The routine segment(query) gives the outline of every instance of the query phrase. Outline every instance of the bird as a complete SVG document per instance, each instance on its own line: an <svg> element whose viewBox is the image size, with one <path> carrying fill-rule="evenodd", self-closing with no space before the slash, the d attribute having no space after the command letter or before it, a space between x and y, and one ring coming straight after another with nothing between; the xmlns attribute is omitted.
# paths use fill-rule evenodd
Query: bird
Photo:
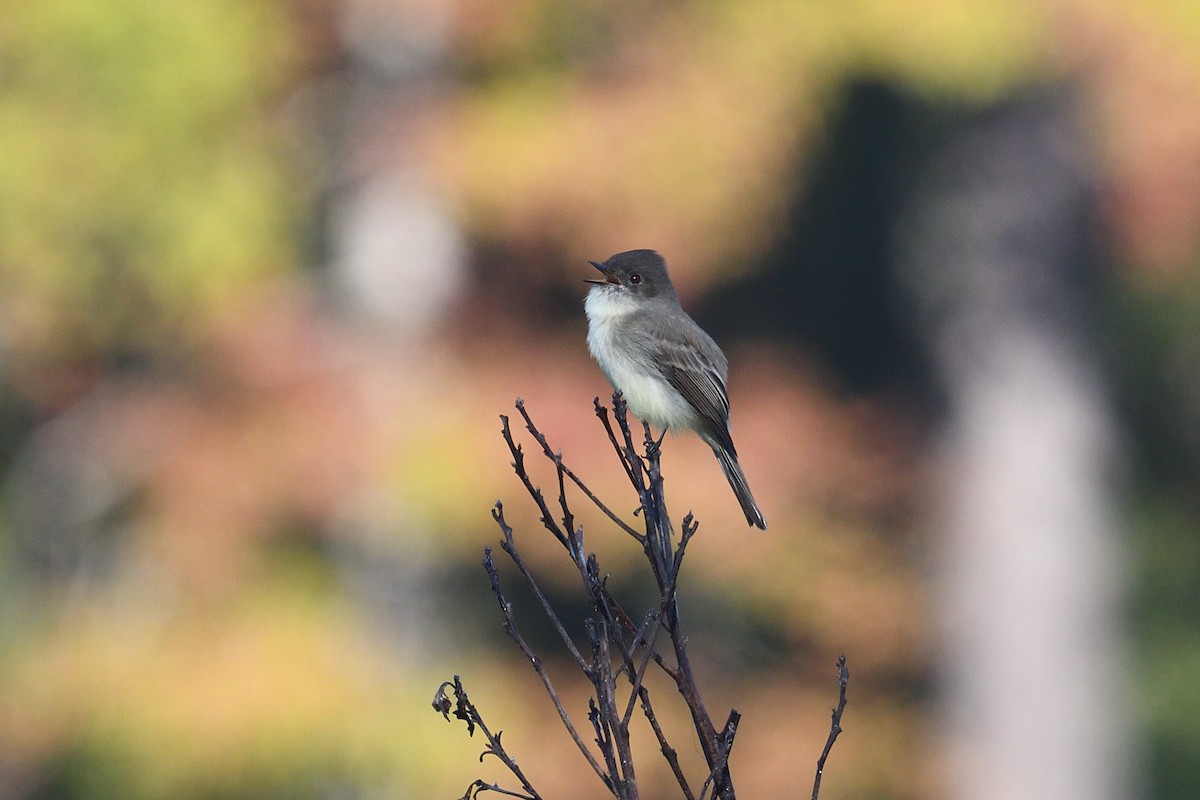
<svg viewBox="0 0 1200 800"><path fill-rule="evenodd" d="M587 341L589 352L613 387L621 392L629 409L647 424L668 431L692 431L712 449L750 525L766 531L767 523L753 496L739 461L729 428L730 408L726 385L729 363L716 342L683 310L669 275L664 257L652 249L639 249L617 253L603 262L589 261L603 276L584 280L592 285L584 303L588 326Z"/></svg>

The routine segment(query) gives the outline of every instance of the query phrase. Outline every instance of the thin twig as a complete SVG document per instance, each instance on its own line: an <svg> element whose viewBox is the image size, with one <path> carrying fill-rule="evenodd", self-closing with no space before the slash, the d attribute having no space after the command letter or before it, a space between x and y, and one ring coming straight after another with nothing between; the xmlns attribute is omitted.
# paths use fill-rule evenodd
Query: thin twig
<svg viewBox="0 0 1200 800"><path fill-rule="evenodd" d="M578 748L602 782L611 790L611 781L580 737L571 720L545 668L541 658L534 652L517 629L510 604L504 596L500 587L499 576L492 559L490 547L485 547L483 561L484 567L491 580L493 592L496 596L504 616L504 630L530 662L541 680L561 719Z"/></svg>
<svg viewBox="0 0 1200 800"><path fill-rule="evenodd" d="M700 694L687 650L687 637L680 624L678 605L674 591L667 592L681 559L671 557L670 542L670 524L663 499L659 448L654 445L648 426L644 425L648 465L637 455L623 397L614 392L613 413L624 444L624 456L635 468L629 471L631 481L640 498L645 519L647 539L643 544L667 607L664 616L664 624L670 634L677 664L676 685L690 712L707 764L719 780L715 793L727 800L736 800L728 768L721 765L720 745L717 734ZM615 448L621 449L607 422L607 417L602 417ZM649 486L643 479L643 475L649 478Z"/></svg>
<svg viewBox="0 0 1200 800"><path fill-rule="evenodd" d="M623 798L623 784L618 767L618 763L614 745L614 731L610 724L611 718L602 710L606 688L611 680L609 670L608 653L601 650L606 642L606 636L596 625L603 625L602 621L587 619L585 625L591 644L595 669L591 676L596 693L595 697L589 699L589 718L596 736L595 740L603 756L611 781L611 791L619 798Z"/></svg>
<svg viewBox="0 0 1200 800"><path fill-rule="evenodd" d="M525 421L526 428L542 448L543 454L555 464L559 477L559 501L567 516L567 500L561 478L565 474L620 527L645 546L647 541L646 535L639 533L621 520L607 508L563 461L561 454L555 452L527 411L522 398L516 398L515 406ZM582 562L582 529L577 533L572 533L567 541L560 539L579 568L589 593L595 585L601 587L604 603L614 611L623 628L635 633L637 629L622 608L601 581L589 578ZM595 399L597 414L603 421L616 451L620 457L628 475L632 475L625 459L632 451L632 439L628 426L623 399L619 392L614 394L614 407L618 408L617 419L624 438L630 449L622 450L607 420L607 409ZM529 493L544 513L548 513L541 493L533 487L521 462L513 463ZM673 680L677 680L678 671L666 663L660 653L654 652L652 658ZM507 417L502 416L504 435L510 449L520 452L520 447L512 439ZM637 459L636 466L639 474L645 470L642 462ZM641 483L631 478L636 487Z"/></svg>
<svg viewBox="0 0 1200 800"><path fill-rule="evenodd" d="M595 631L597 638L597 654L596 663L598 668L597 697L605 728L609 734L616 763L613 775L619 798L632 800L638 796L628 728L617 716L614 693L616 681L611 671L611 656L608 648L610 637L604 620L597 620L599 628Z"/></svg>
<svg viewBox="0 0 1200 800"><path fill-rule="evenodd" d="M838 705L832 710L830 731L821 755L818 760L813 786L811 800L818 800L819 791L825 764L835 742L842 731L841 722L843 713L847 702L846 693L849 677L845 656L841 655L837 661L839 692Z"/></svg>
<svg viewBox="0 0 1200 800"><path fill-rule="evenodd" d="M671 768L674 775L686 800L695 800L695 797L684 775L678 760L677 752L669 743L664 734L651 705L648 691L643 687L639 687L639 697L641 698L643 711L659 744L661 753Z"/></svg>
<svg viewBox="0 0 1200 800"><path fill-rule="evenodd" d="M650 555L665 579L670 580L669 570L673 561L671 537L672 528L665 502L661 469L661 450L659 442L655 440L648 424L643 421L644 437L643 443L646 455L646 472L649 479L649 484L643 496L643 501L648 543L650 547Z"/></svg>
<svg viewBox="0 0 1200 800"><path fill-rule="evenodd" d="M564 530L568 533L568 550L572 552L573 557L577 558L582 548L575 547L576 539L572 535L576 530L573 513L570 508L567 499L566 490L564 478L566 470L561 453L554 453L553 459L556 469L559 491L558 495L560 507L563 513L562 521Z"/></svg>
<svg viewBox="0 0 1200 800"><path fill-rule="evenodd" d="M627 405L621 392L617 391L612 394L612 413L621 434L620 442L614 432L607 413L600 404L598 397L594 402L597 414L600 418L618 455L625 467L627 476L638 495L644 512L646 505L646 493L647 489L644 479L646 472L644 463L638 455L634 445L632 433L628 423Z"/></svg>
<svg viewBox="0 0 1200 800"><path fill-rule="evenodd" d="M704 800L708 788L714 788L715 796L726 797L724 785L728 784L727 763L741 717L740 713L735 710L731 710L729 717L723 729L720 741L717 748L718 758L703 786L698 800ZM716 778L721 777L721 784L717 785Z"/></svg>
<svg viewBox="0 0 1200 800"><path fill-rule="evenodd" d="M547 505L540 489L533 484L524 467L524 454L521 446L514 441L509 425L509 418L505 415L500 415L502 426L502 435L514 459L511 465L541 513L540 519L544 527L564 546L568 546L567 537L558 526Z"/></svg>
<svg viewBox="0 0 1200 800"><path fill-rule="evenodd" d="M579 667L586 672L589 668L588 663L579 651L557 615L515 546L512 529L504 519L502 502L497 501L492 513L493 518L501 529L504 537L501 547L513 562L522 576L529 585L544 612L551 622L559 636Z"/></svg>
<svg viewBox="0 0 1200 800"><path fill-rule="evenodd" d="M662 615L663 611L661 607L658 612L649 614L646 624L635 638L631 649L636 649L640 642L644 649L642 660L637 669L632 672L630 677L632 688L627 707L622 719L623 723L627 725L632 716L636 699L641 692L645 675L649 662L654 654L658 634L661 629ZM649 627L649 637L646 636L645 627Z"/></svg>
<svg viewBox="0 0 1200 800"><path fill-rule="evenodd" d="M482 780L477 780L468 787L466 792L459 800L474 800L485 791L488 791L512 797L523 798L523 800L539 800L536 795L529 795L505 789L496 784L489 784Z"/></svg>
<svg viewBox="0 0 1200 800"><path fill-rule="evenodd" d="M610 441L626 473L627 477L634 486L638 486L638 477L636 477L639 467L629 460L629 452L622 447L613 429L609 416L609 409L601 404L599 397L595 397L594 402L595 415L599 418L607 433ZM623 405L623 398L619 392L615 392L613 396L614 409L618 408L618 402Z"/></svg>
<svg viewBox="0 0 1200 800"><path fill-rule="evenodd" d="M519 412L525 420L527 429L542 448L545 456L555 463L557 469L574 483L594 505L611 520L631 536L641 541L644 536L629 525L603 503L583 482L580 478L563 463L561 455L554 452L543 434L537 428L528 414L522 400L518 398L515 405Z"/></svg>
<svg viewBox="0 0 1200 800"><path fill-rule="evenodd" d="M467 725L469 735L473 735L475 727L479 727L489 744L480 756L480 762L488 754L497 757L520 782L528 795L516 794L492 785L484 785L488 790L497 791L517 797L524 797L528 800L541 800L540 796L529 782L514 758L510 756L504 748L501 741L502 731L494 734L489 730L477 708L471 703L459 675L454 675L453 681L443 682L435 694L432 706L449 721L449 713L453 707L455 717L464 721ZM453 705L445 693L447 687L451 688L455 696ZM478 787L481 782L477 780L463 797L468 798L472 796L472 787ZM475 788L476 795L479 788Z"/></svg>
<svg viewBox="0 0 1200 800"><path fill-rule="evenodd" d="M590 585L581 560L582 549L577 541L577 536L573 533L568 537L553 524L551 514L540 489L534 486L525 469L522 447L513 439L508 417L501 415L503 437L513 456L512 467L541 512L543 524L568 551L580 570L586 586ZM587 496L594 497L590 490L562 461L561 456L555 453L526 410L522 399L517 398L515 406L526 423L526 427L538 442L547 458L555 462L556 466L576 483ZM632 452L632 440L624 410L624 403L618 392L614 397L614 404L619 403L619 412L616 416L629 450L623 452L618 444L615 436L607 422L607 414L603 415L610 438L624 465L627 455ZM636 632L636 627L605 587L604 597L615 609L623 626L632 632ZM631 528L597 500L598 506L616 523L645 546L647 537ZM677 679L678 671L666 663L659 654L655 653L654 660L673 680ZM565 491L560 485L560 503L566 505ZM606 411L597 399L596 404L598 411ZM637 465L639 474L644 468L639 459ZM635 480L635 488L642 483Z"/></svg>
<svg viewBox="0 0 1200 800"><path fill-rule="evenodd" d="M627 721L632 713L634 698L641 686L645 673L648 658L657 654L654 646L665 617L676 596L676 581L682 561L685 546L690 537L689 535L681 541L668 585L662 590L660 606L647 621L650 626L651 634L648 641L645 635L645 624L632 645L636 648L639 640L646 646L646 652L633 680L635 690L631 695L625 716ZM687 533L691 520L690 512L684 519L684 529ZM678 684L680 678L679 671L667 671ZM696 526L692 525L690 530L694 532ZM659 664L664 665L660 657Z"/></svg>

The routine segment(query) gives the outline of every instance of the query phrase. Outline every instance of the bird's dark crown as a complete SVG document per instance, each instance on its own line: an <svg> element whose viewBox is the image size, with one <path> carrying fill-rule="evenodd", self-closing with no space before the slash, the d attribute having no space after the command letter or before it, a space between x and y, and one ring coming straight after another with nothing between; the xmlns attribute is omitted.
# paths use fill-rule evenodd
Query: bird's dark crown
<svg viewBox="0 0 1200 800"><path fill-rule="evenodd" d="M604 279L590 279L589 282L602 285L606 284L628 290L640 296L649 298L661 295L674 296L675 292L668 275L666 264L662 256L657 251L646 249L638 249L615 254L603 263L589 262L604 274Z"/></svg>

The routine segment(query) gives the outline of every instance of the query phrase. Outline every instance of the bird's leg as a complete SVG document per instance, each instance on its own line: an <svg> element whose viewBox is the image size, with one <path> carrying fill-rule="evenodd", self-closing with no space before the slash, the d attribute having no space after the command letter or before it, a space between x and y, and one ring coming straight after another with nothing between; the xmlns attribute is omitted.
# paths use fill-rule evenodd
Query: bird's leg
<svg viewBox="0 0 1200 800"><path fill-rule="evenodd" d="M664 428L659 438L655 441L648 443L647 452L647 456L650 457L656 454L660 451L662 443L667 433L668 428Z"/></svg>

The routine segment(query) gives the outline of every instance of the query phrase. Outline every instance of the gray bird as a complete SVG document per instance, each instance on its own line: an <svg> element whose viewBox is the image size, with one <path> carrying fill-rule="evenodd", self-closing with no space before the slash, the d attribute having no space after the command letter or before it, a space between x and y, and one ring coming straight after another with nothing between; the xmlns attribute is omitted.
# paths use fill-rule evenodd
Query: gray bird
<svg viewBox="0 0 1200 800"><path fill-rule="evenodd" d="M692 430L712 448L750 525L766 530L767 526L740 467L729 431L729 403L726 389L727 361L717 344L683 311L661 255L651 249L619 252L603 263L589 262L604 274L602 279L585 279L593 285L585 300L589 350L612 385L622 393L629 408L642 420L664 430Z"/></svg>

